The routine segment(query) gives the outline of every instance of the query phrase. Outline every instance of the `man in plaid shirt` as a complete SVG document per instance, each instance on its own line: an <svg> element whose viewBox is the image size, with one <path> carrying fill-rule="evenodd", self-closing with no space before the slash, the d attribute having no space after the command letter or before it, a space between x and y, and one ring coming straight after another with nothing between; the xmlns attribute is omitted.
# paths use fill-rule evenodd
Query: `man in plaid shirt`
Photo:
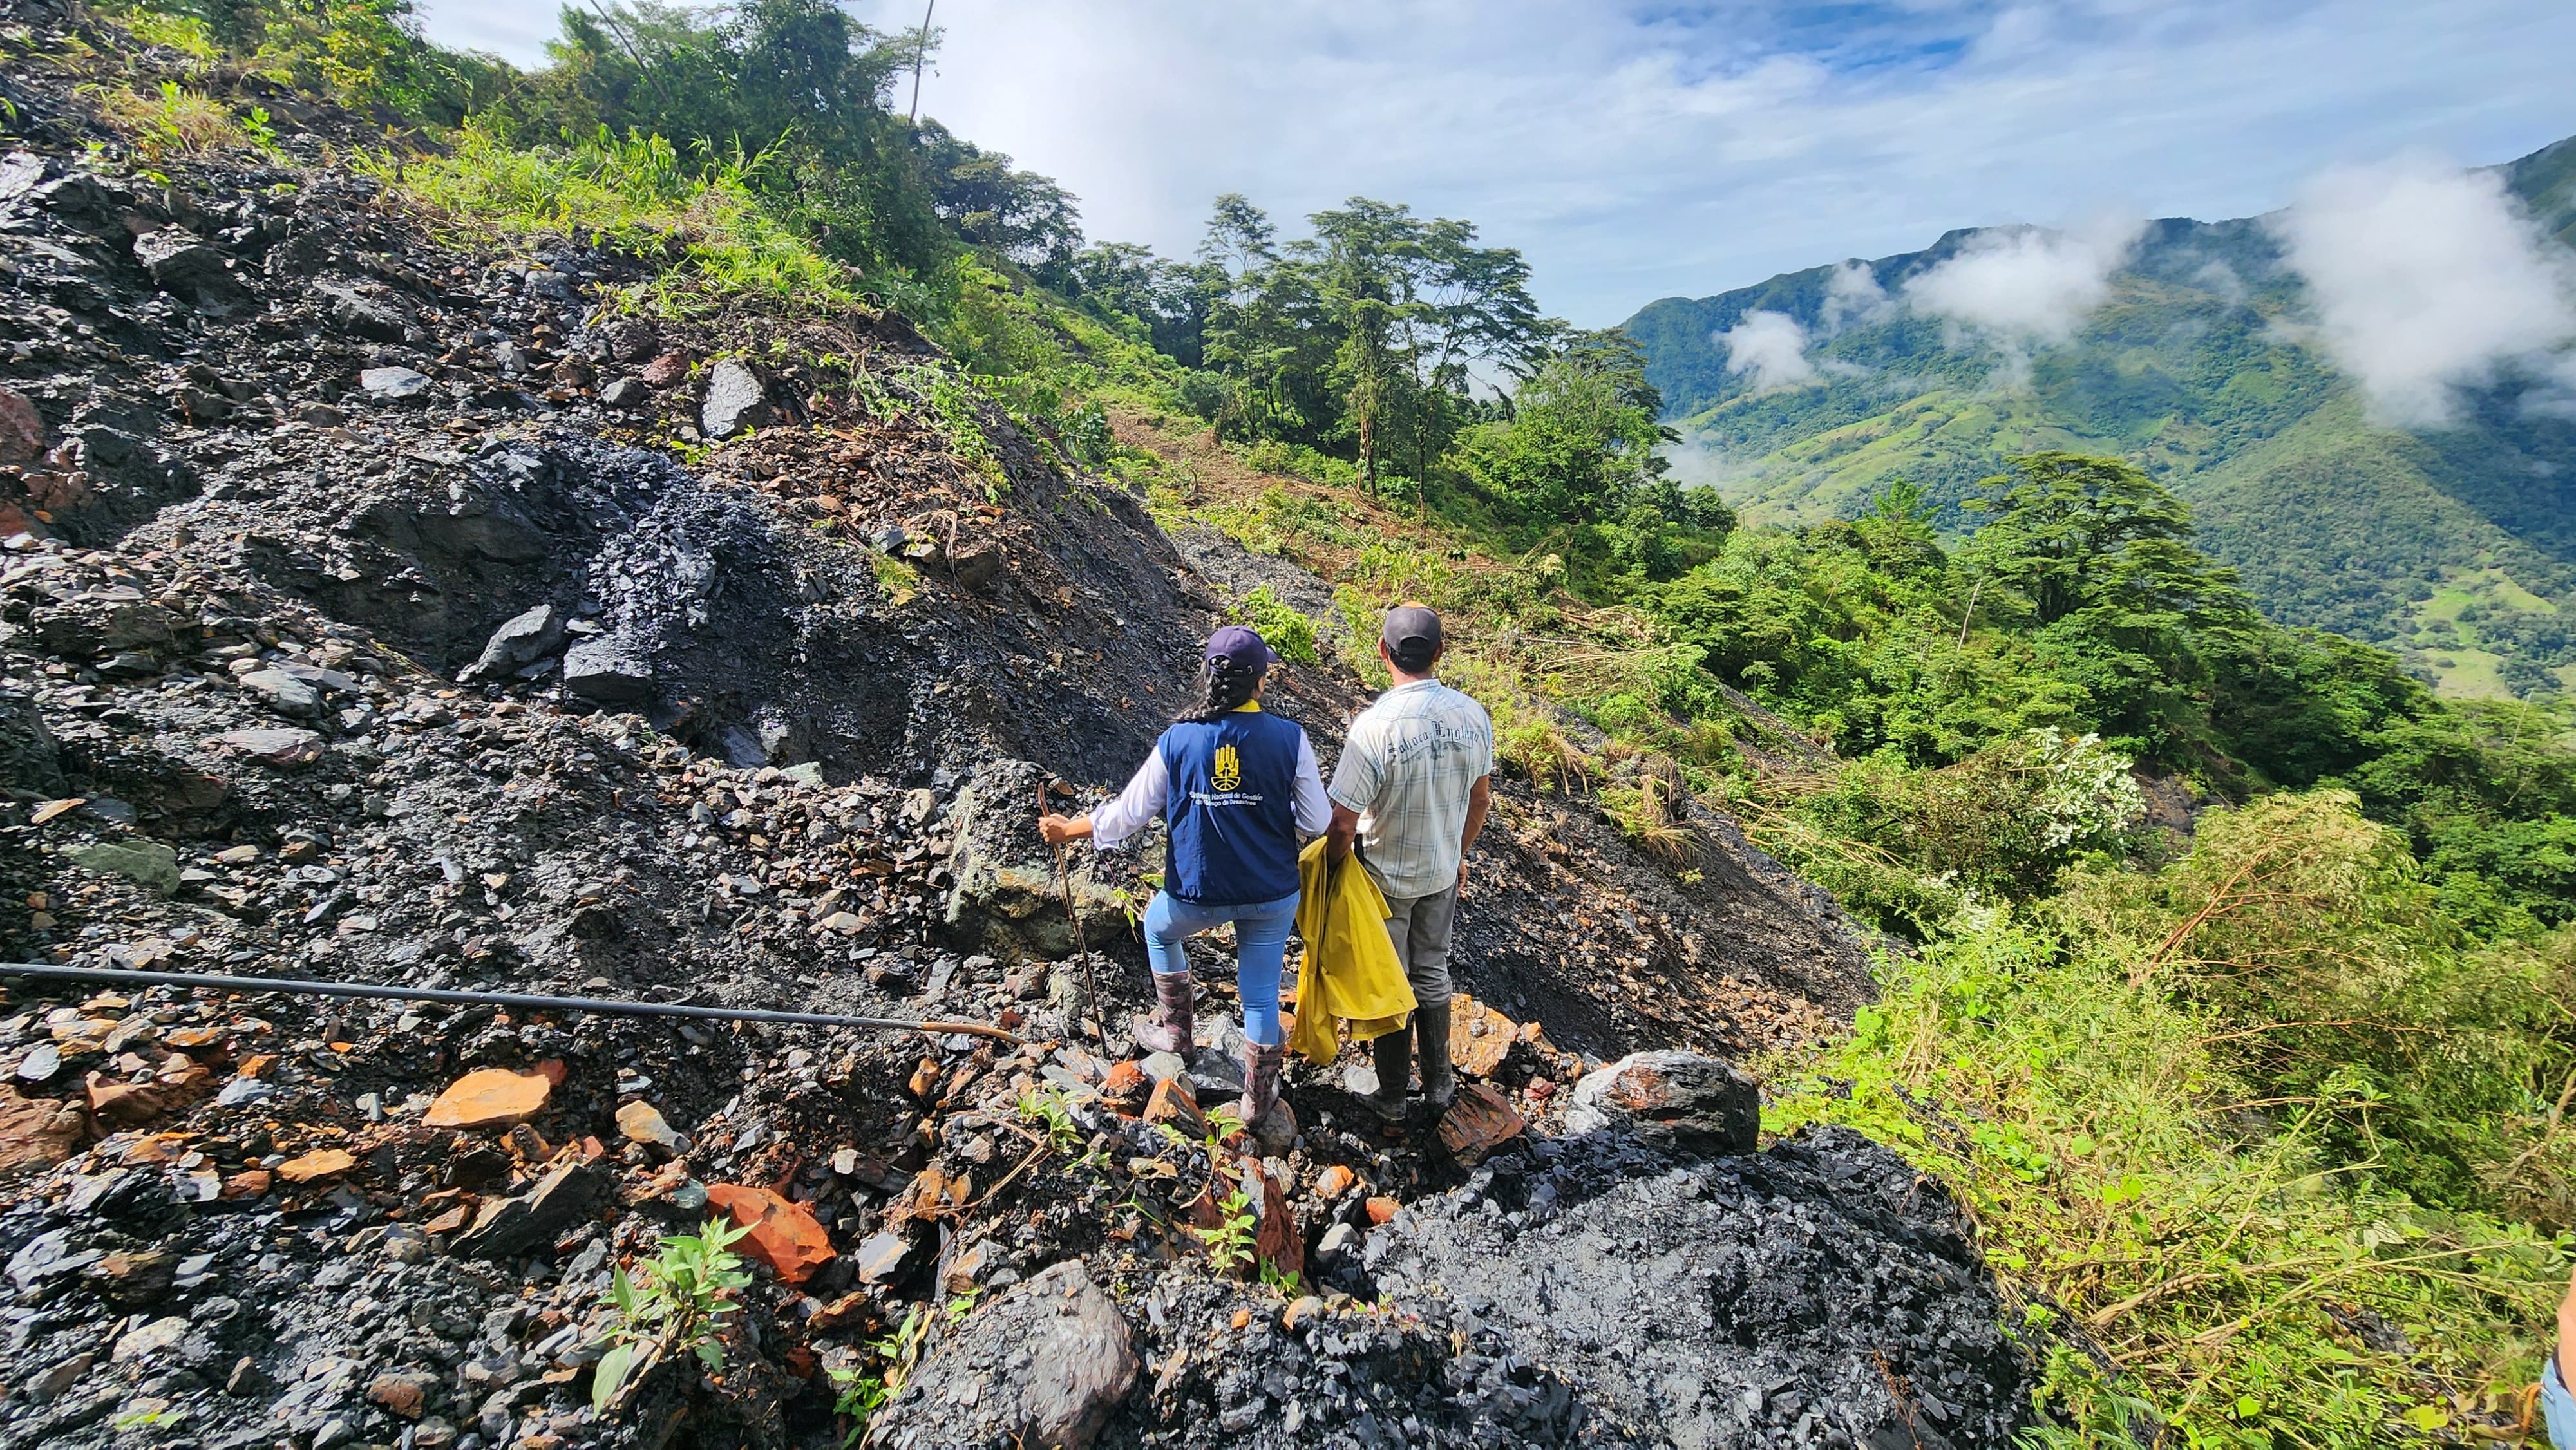
<svg viewBox="0 0 2576 1450"><path fill-rule="evenodd" d="M1390 1120L1402 1117L1411 1073L1412 1043L1418 1036L1424 1096L1436 1107L1446 1107L1455 1092L1449 1045L1452 988L1447 963L1454 912L1466 875L1465 857L1481 832L1489 807L1494 738L1489 714L1475 699L1441 684L1433 673L1444 646L1440 616L1420 603L1406 602L1387 612L1378 651L1395 683L1352 723L1327 793L1334 807L1327 855L1337 863L1356 849L1389 904L1388 932L1418 1002L1412 1032L1392 1032L1372 1040L1379 1089L1371 1105Z"/></svg>

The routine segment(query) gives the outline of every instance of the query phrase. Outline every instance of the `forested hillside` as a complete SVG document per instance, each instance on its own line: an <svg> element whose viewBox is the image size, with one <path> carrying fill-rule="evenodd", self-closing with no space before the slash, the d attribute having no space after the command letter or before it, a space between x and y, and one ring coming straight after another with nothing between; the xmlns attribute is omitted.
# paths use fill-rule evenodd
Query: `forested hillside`
<svg viewBox="0 0 2576 1450"><path fill-rule="evenodd" d="M1997 347L1895 301L1958 256L2050 240L1955 233L1924 254L1804 273L1596 333L1544 316L1512 240L1368 196L1289 219L1228 194L1188 258L1086 237L1074 194L893 101L933 36L871 32L825 0L568 9L550 66L527 72L423 43L399 0L0 0L8 301L12 673L63 759L9 780L9 955L584 989L897 1012L986 1010L1032 1039L882 1037L864 1053L757 1030L590 1032L488 1011L366 1018L251 997L46 997L9 1020L18 1140L73 1135L0 1222L26 1312L3 1414L42 1441L457 1445L987 1443L1031 1289L1085 1259L1117 1289L1046 1307L1134 1338L1147 1369L1094 1386L1112 1444L1475 1443L1896 1443L2360 1447L2521 1437L2576 1228L2576 757L2562 700L2441 697L2405 665L2546 686L2576 587L2566 424L2504 378L2455 429L2393 430L2309 344L2276 232L2252 222L2156 224L2103 284ZM1117 938L1146 883L1101 890L1086 945L966 956L937 919L975 884L1054 883L1026 829L1045 763L1109 789L1180 696L1201 626L1252 622L1290 666L1272 702L1332 745L1340 707L1376 685L1379 611L1416 597L1449 619L1442 676L1493 712L1502 784L1458 939L1461 974L1527 988L1531 1022L1477 1038L1480 1086L1547 1141L1497 1152L1476 1133L1363 1140L1339 1073L1301 1072L1281 1171L1084 1026L1092 945ZM1759 1073L1765 1149L1596 1178L1540 1008L1605 1035L1779 1026L1723 1045ZM479 1143L426 1132L427 1073L486 1055L552 1110ZM207 1077L146 1047L268 1042L216 1097L89 1144L83 1113ZM1606 1268L1579 1304L1553 1274L1635 1264L1646 1241L1707 1286L1690 1313L1640 1322ZM149 1236L213 1223L244 1289L180 1317L159 1306L215 1281ZM2542 225L2576 221L2564 145L2511 169ZM1827 1387L1736 1365L1829 1339L1859 1377ZM1941 1262L1899 1261L1816 1215L1834 1192ZM714 1210L767 1227L802 1280L750 1271ZM1678 477L1679 418L1753 517ZM1396 1276L1463 1295L1436 1331L1410 1318ZM1074 886L1010 900L1032 935ZM1780 1214L1700 1235L1720 1199ZM1904 1334L1839 1312L1856 1283ZM239 822L186 798L244 782ZM1774 942L1759 984L1718 963ZM144 802L75 797L66 768ZM1916 1226L1954 1199L1974 1233ZM1912 1361L1923 1338L1994 1353Z"/></svg>
<svg viewBox="0 0 2576 1450"><path fill-rule="evenodd" d="M2507 376L2461 392L2455 419L2404 429L2376 419L2316 341L2307 290L2267 218L2209 224L2172 218L2147 225L2081 316L2014 336L1981 329L1921 303L1924 280L1963 255L2046 243L2017 232L1952 232L1923 252L1811 269L1706 299L1656 301L1629 320L1672 421L1701 450L1694 460L1731 501L1757 519L1804 522L1853 515L1894 477L1922 486L1953 533L1966 522L1954 510L2008 453L2070 447L2129 457L2190 502L2211 552L2234 567L2270 617L2381 643L2454 694L2553 691L2576 684L2576 470L2576 420L2555 403L2535 406L2533 378ZM2499 169L2537 227L2564 242L2576 225L2576 139ZM1754 366L1768 343L1777 365Z"/></svg>

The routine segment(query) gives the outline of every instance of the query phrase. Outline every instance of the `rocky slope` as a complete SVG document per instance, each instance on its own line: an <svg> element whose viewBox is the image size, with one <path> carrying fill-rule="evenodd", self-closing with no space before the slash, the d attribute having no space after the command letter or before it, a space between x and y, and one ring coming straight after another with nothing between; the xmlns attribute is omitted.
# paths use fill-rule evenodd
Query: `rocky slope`
<svg viewBox="0 0 2576 1450"><path fill-rule="evenodd" d="M897 316L644 320L614 305L648 263L559 237L502 255L439 243L375 183L320 164L336 112L279 108L291 165L170 162L148 183L86 107L72 21L23 5L9 87L19 147L0 159L0 762L0 957L18 961L593 995L986 1022L999 1036L756 1027L11 978L0 1017L1 1438L10 1443L557 1450L561 1445L834 1444L889 1363L912 1373L870 1432L880 1444L1002 1443L1021 1433L1117 1444L2002 1443L2024 1372L1956 1212L1882 1151L1845 1138L1752 1151L1751 1084L1693 1058L1585 1073L1637 1046L1743 1051L1813 1032L1868 991L1861 946L1837 911L1712 823L1695 887L1516 781L1461 951L1467 987L1512 1009L1461 1012L1462 1107L1392 1135L1363 1125L1338 1074L1299 1071L1288 1116L1248 1132L1202 1113L1231 1091L1221 980L1196 1060L1125 1060L1145 975L1124 920L1136 861L1084 863L1077 885L1102 962L1079 967L1028 822L1050 775L1078 796L1115 785L1183 694L1192 646L1229 604L1223 572L1163 537L1133 497L988 414L971 458L923 399L948 364ZM714 1369L672 1347L594 1411L611 1276L714 1213L756 1226ZM1613 1345L1441 1257L1465 1242L1606 1296L1700 1283L1669 1321L1707 1369L1695 1398L1633 1380ZM1289 681L1284 701L1331 750L1357 681L1325 669ZM1622 1213L1685 1199L1707 1232L1625 1248ZM1235 1233L1288 1291L1218 1262ZM1890 1379L1855 1398L1860 1343ZM93 27L88 52L149 66Z"/></svg>

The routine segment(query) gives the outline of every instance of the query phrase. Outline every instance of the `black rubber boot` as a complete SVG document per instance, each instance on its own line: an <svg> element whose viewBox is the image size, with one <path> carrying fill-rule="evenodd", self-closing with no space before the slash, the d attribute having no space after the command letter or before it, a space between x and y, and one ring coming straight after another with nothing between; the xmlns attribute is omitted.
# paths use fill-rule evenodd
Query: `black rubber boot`
<svg viewBox="0 0 2576 1450"><path fill-rule="evenodd" d="M1151 1019L1139 1015L1133 1032L1139 1045L1149 1052L1168 1052L1187 1057L1194 1051L1194 1011L1191 973L1185 971L1171 974L1152 973L1157 999L1157 1011Z"/></svg>
<svg viewBox="0 0 2576 1450"><path fill-rule="evenodd" d="M1419 1054L1425 1099L1436 1109L1445 1110L1454 1099L1456 1090L1455 1073L1449 1051L1452 1007L1446 1002L1437 1006L1417 1008L1413 1032L1419 1037Z"/></svg>
<svg viewBox="0 0 2576 1450"><path fill-rule="evenodd" d="M1370 1044L1379 1088L1367 1101L1379 1116L1391 1122L1400 1121L1404 1116L1412 1064L1412 1029L1409 1025L1371 1039Z"/></svg>

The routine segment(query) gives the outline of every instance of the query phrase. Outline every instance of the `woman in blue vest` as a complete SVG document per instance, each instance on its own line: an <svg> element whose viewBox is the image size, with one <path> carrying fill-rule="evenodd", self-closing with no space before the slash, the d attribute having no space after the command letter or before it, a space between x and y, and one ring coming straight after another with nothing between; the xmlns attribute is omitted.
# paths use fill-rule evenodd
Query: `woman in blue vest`
<svg viewBox="0 0 2576 1450"><path fill-rule="evenodd" d="M1199 704L1176 718L1120 796L1083 817L1043 816L1040 831L1051 844L1088 838L1105 850L1144 832L1159 815L1169 827L1164 885L1147 908L1143 926L1159 1006L1153 1018L1138 1020L1135 1037L1146 1049L1189 1054L1193 1048L1193 986L1184 941L1230 921L1238 942L1238 984L1249 1051L1240 1111L1246 1123L1257 1121L1275 1102L1285 1039L1278 1002L1283 955L1299 898L1299 832L1319 833L1330 823L1331 811L1311 744L1297 723L1262 712L1257 695L1277 655L1249 628L1228 625L1206 642Z"/></svg>

